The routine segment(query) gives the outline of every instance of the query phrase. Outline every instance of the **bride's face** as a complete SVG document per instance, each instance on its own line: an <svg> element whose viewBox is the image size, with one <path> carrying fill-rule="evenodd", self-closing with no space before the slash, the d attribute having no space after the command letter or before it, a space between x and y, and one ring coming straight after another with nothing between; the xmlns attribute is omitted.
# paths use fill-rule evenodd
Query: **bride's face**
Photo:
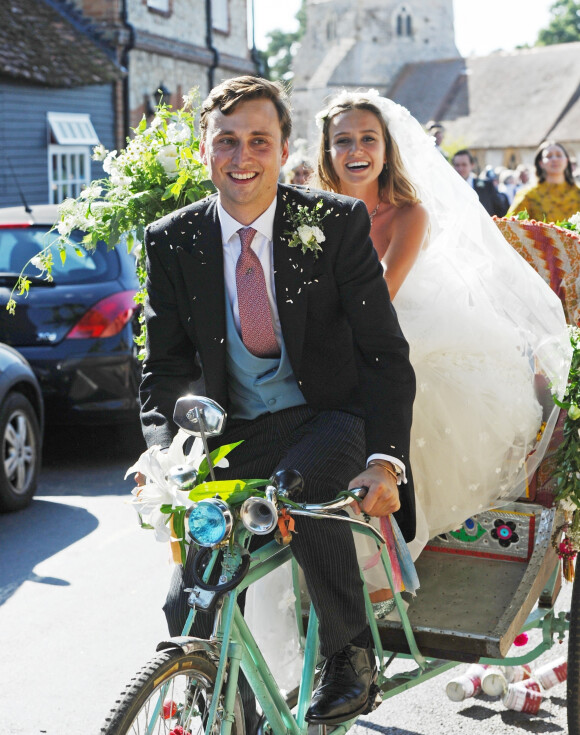
<svg viewBox="0 0 580 735"><path fill-rule="evenodd" d="M330 155L336 173L340 180L342 185L348 189L361 185L367 185L377 179L386 161L386 147L381 125L375 114L368 110L356 109L340 113L331 120L329 127L329 135Z"/></svg>

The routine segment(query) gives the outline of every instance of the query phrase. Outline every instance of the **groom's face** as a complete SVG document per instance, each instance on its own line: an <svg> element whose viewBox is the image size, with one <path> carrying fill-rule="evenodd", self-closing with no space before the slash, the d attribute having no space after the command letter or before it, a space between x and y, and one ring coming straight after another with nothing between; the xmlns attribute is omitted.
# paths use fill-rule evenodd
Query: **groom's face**
<svg viewBox="0 0 580 735"><path fill-rule="evenodd" d="M283 142L279 118L273 102L268 99L254 99L239 104L230 114L225 115L217 109L210 113L206 133L200 147L201 158L208 167L211 179L219 192L221 204L228 213L242 224L249 224L266 210L276 196L279 173L288 156L288 141Z"/></svg>

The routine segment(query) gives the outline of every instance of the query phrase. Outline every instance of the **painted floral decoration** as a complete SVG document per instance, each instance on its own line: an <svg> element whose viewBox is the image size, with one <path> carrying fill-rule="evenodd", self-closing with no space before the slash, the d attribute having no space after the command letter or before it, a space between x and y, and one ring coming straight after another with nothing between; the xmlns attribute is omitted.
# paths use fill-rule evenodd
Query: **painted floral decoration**
<svg viewBox="0 0 580 735"><path fill-rule="evenodd" d="M491 536L498 541L499 545L505 548L519 541L519 537L516 531L516 524L512 521L505 521L502 519L497 519L494 523L494 527L491 531Z"/></svg>

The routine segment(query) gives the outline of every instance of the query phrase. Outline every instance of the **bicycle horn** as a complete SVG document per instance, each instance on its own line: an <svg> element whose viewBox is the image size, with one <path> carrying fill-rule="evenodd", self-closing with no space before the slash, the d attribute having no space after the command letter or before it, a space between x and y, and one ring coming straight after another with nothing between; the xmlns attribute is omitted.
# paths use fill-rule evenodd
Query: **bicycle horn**
<svg viewBox="0 0 580 735"><path fill-rule="evenodd" d="M266 489L266 498L250 497L245 500L240 509L240 519L247 530L258 535L264 535L273 531L277 527L278 512L274 500L274 489L269 486Z"/></svg>

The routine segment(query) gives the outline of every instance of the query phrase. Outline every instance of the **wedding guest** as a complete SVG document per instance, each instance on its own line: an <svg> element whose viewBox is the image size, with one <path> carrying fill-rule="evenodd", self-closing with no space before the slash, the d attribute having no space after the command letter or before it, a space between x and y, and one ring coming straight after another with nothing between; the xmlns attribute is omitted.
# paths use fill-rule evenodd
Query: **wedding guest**
<svg viewBox="0 0 580 735"><path fill-rule="evenodd" d="M446 158L447 157L441 146L444 139L445 133L445 129L443 125L439 122L431 120L427 123L426 128L427 132L433 137L435 144L436 149Z"/></svg>
<svg viewBox="0 0 580 735"><path fill-rule="evenodd" d="M483 206L490 215L496 215L501 218L506 214L509 204L504 196L500 195L493 181L486 178L479 178L474 174L475 160L471 152L466 149L461 149L455 153L452 159L452 164L455 169L470 186L476 191L480 201Z"/></svg>
<svg viewBox="0 0 580 735"><path fill-rule="evenodd" d="M566 220L580 210L580 188L576 183L573 176L570 158L563 145L553 140L545 140L537 149L534 160L537 183L517 193L508 215L514 215L525 210L530 218L538 221L557 222Z"/></svg>
<svg viewBox="0 0 580 735"><path fill-rule="evenodd" d="M503 169L498 175L498 191L506 196L510 205L513 201L517 190L516 174L513 170L507 169Z"/></svg>
<svg viewBox="0 0 580 735"><path fill-rule="evenodd" d="M528 166L524 164L519 164L516 169L516 174L517 176L516 181L518 190L524 187L526 187L531 184L530 177L530 172Z"/></svg>
<svg viewBox="0 0 580 735"><path fill-rule="evenodd" d="M307 160L303 159L296 163L291 167L287 176L287 182L291 184L304 185L308 183L313 171L311 164Z"/></svg>

